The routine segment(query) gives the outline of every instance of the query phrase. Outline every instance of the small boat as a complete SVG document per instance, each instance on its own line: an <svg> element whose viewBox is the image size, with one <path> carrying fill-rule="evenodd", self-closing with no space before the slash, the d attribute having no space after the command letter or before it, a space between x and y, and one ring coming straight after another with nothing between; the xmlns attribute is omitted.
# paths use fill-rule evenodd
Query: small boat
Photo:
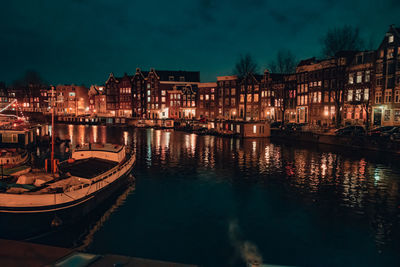
<svg viewBox="0 0 400 267"><path fill-rule="evenodd" d="M15 216L19 222L25 222L32 232L37 232L51 225L56 226L73 222L78 218L86 215L97 207L114 193L126 187L130 181L129 177L135 162L135 155L123 145L103 144L90 144L81 146L72 151L71 158L58 164L57 171L52 174L44 171L32 171L26 174L15 177L14 181L9 181L1 184L0 191L0 216ZM2 221L10 224L12 220L0 220L0 228L7 228L13 225L2 225ZM35 219L40 225L32 225Z"/></svg>
<svg viewBox="0 0 400 267"><path fill-rule="evenodd" d="M29 154L26 149L10 148L4 148L0 150L0 179L4 179L10 175L20 175L30 170L30 166L28 165L30 158Z"/></svg>

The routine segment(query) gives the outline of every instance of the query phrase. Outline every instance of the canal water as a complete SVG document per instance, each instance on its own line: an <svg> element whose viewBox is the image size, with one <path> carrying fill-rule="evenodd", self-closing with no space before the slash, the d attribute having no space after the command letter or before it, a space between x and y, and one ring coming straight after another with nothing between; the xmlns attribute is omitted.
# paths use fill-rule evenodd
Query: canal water
<svg viewBox="0 0 400 267"><path fill-rule="evenodd" d="M108 142L132 145L137 155L137 163L134 169L135 185L125 191L96 217L82 222L70 229L38 241L55 245L74 246L89 252L104 254L108 253L209 266L245 266L245 261L256 260L269 264L304 266L400 266L400 190L400 158L390 154L352 150L327 146L270 141L269 139L234 139L211 136L203 136L182 132L148 129L124 129L99 126L58 125L55 130L59 138L72 138L72 145L90 142Z"/></svg>

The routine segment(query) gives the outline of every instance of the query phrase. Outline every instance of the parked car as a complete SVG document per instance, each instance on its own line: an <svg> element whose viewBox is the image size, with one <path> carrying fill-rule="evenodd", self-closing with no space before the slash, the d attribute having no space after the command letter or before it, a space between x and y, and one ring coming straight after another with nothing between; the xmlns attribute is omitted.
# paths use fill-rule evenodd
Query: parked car
<svg viewBox="0 0 400 267"><path fill-rule="evenodd" d="M381 133L381 137L390 138L391 140L395 140L398 135L399 137L400 133L400 128L398 127L393 127L393 128L387 131Z"/></svg>
<svg viewBox="0 0 400 267"><path fill-rule="evenodd" d="M278 122L277 121L273 122L270 124L270 128L280 128L282 126L282 122Z"/></svg>
<svg viewBox="0 0 400 267"><path fill-rule="evenodd" d="M292 123L287 123L280 127L284 130L289 131L300 131L303 125L302 124Z"/></svg>
<svg viewBox="0 0 400 267"><path fill-rule="evenodd" d="M381 136L382 134L383 133L391 130L396 127L392 126L379 126L381 127L377 127L368 131L368 135L373 136Z"/></svg>
<svg viewBox="0 0 400 267"><path fill-rule="evenodd" d="M400 140L400 128L398 127L396 127L393 131L390 137L390 138L392 141L396 141Z"/></svg>
<svg viewBox="0 0 400 267"><path fill-rule="evenodd" d="M336 135L341 136L362 136L366 134L366 133L365 129L361 126L347 126L336 130L335 133Z"/></svg>

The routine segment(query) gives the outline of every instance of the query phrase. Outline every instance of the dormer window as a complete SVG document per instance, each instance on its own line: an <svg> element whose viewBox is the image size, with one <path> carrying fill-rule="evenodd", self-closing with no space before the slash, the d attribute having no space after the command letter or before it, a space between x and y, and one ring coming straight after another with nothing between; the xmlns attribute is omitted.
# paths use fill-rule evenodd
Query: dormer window
<svg viewBox="0 0 400 267"><path fill-rule="evenodd" d="M394 36L392 35L391 34L388 38L388 42L391 43L395 42L394 41Z"/></svg>
<svg viewBox="0 0 400 267"><path fill-rule="evenodd" d="M169 76L169 81L174 81L174 76Z"/></svg>
<svg viewBox="0 0 400 267"><path fill-rule="evenodd" d="M185 81L185 80L184 76L180 76L179 79L181 81Z"/></svg>

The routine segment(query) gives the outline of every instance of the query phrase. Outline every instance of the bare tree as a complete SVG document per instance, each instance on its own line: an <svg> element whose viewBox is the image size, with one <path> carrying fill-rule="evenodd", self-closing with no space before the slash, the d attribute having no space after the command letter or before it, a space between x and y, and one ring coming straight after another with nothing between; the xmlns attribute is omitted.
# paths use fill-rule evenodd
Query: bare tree
<svg viewBox="0 0 400 267"><path fill-rule="evenodd" d="M243 119L246 120L247 108L247 94L248 80L249 76L250 76L257 73L258 67L257 63L255 61L252 56L248 53L244 55L240 55L239 59L235 65L233 72L233 74L237 76L239 80L239 84L243 84L244 88L244 110Z"/></svg>
<svg viewBox="0 0 400 267"><path fill-rule="evenodd" d="M284 50L279 50L277 54L276 55L276 59L272 61L268 64L268 66L272 73L278 73L287 74L295 72L296 67L297 65L297 61L295 56L290 50L286 50L282 49Z"/></svg>
<svg viewBox="0 0 400 267"><path fill-rule="evenodd" d="M333 100L333 102L335 106L335 125L337 129L341 124L342 119L341 114L341 110L344 104L344 100L343 89L336 83L331 90L331 96Z"/></svg>
<svg viewBox="0 0 400 267"><path fill-rule="evenodd" d="M329 29L322 39L321 38L322 52L323 56L327 57L331 57L335 56L338 52L343 51L354 51L362 49L364 46L364 41L360 35L359 28L346 25L346 26L334 28Z"/></svg>
<svg viewBox="0 0 400 267"><path fill-rule="evenodd" d="M37 71L33 70L26 70L22 76L18 79L13 82L13 85L17 87L24 87L29 85L30 84L44 85L47 84L40 74Z"/></svg>
<svg viewBox="0 0 400 267"><path fill-rule="evenodd" d="M26 70L23 75L12 83L12 85L16 91L16 96L18 100L19 101L26 97L32 97L39 96L41 87L46 87L47 83L37 71L33 70Z"/></svg>
<svg viewBox="0 0 400 267"><path fill-rule="evenodd" d="M351 101L350 104L354 106L360 106L362 110L364 110L366 113L366 115L365 126L368 131L369 127L370 113L371 113L370 108L370 103L371 103L369 99L365 99L363 98L362 100L356 101ZM361 99L361 97L359 98Z"/></svg>
<svg viewBox="0 0 400 267"><path fill-rule="evenodd" d="M249 74L253 74L257 73L258 67L257 63L255 61L252 56L248 53L244 55L242 54L239 59L235 65L233 72L233 74L238 76L239 79L242 79Z"/></svg>

